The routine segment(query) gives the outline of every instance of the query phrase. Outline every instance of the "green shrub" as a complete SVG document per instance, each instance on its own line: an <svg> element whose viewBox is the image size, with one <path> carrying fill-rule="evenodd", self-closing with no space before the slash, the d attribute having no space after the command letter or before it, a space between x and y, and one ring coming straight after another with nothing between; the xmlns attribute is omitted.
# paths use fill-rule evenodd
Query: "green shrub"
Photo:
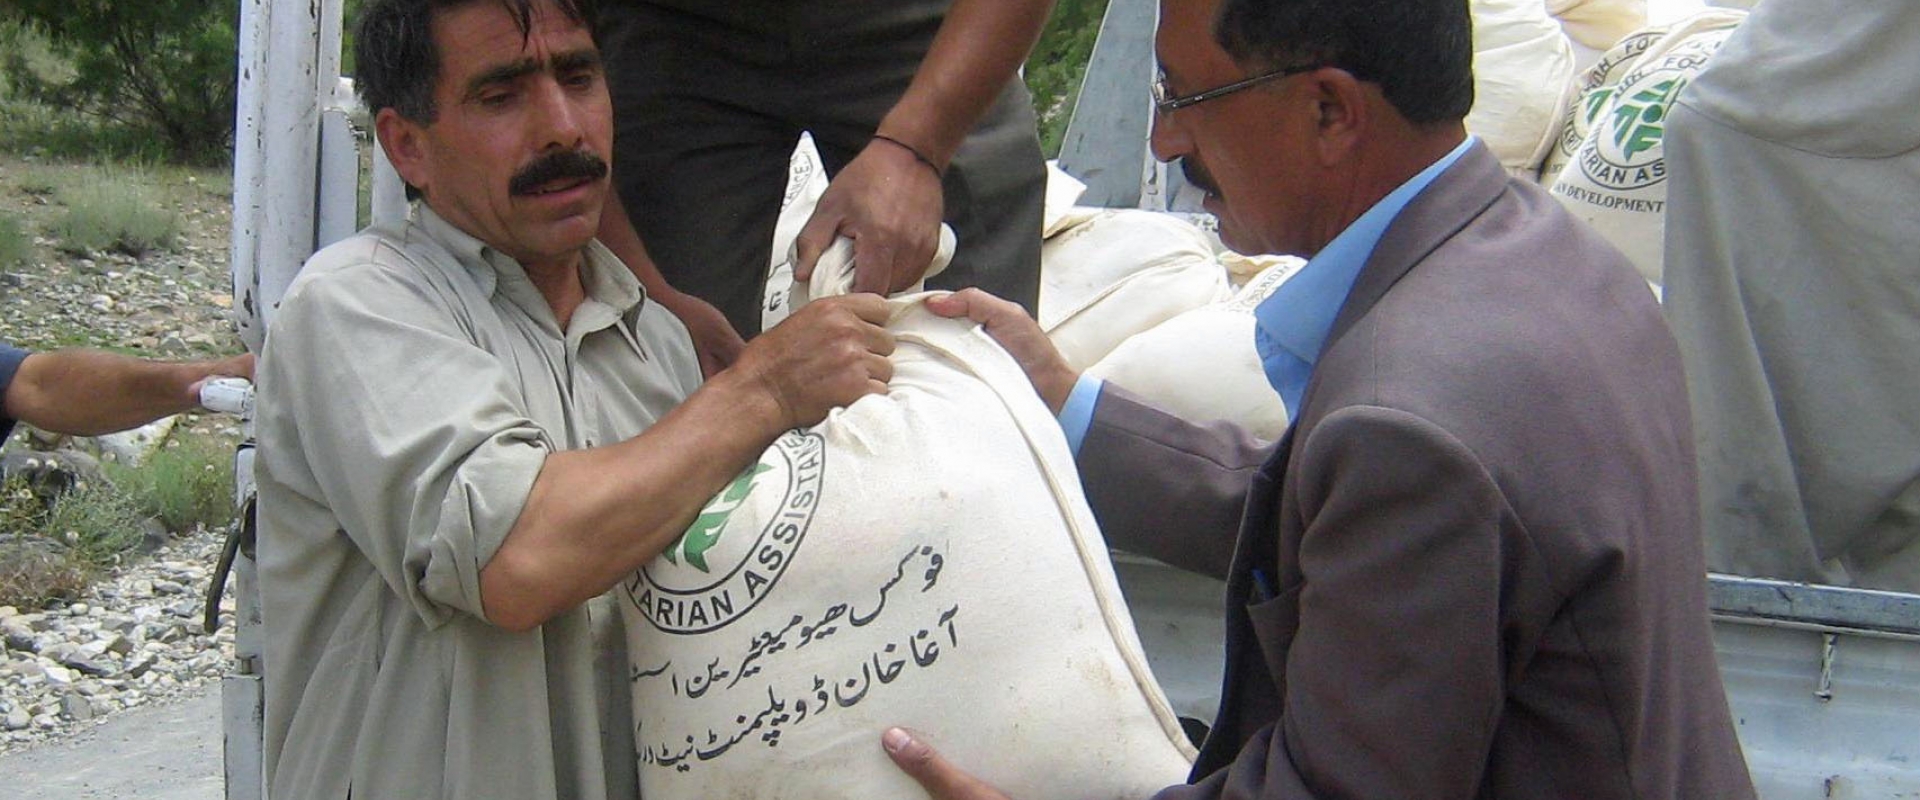
<svg viewBox="0 0 1920 800"><path fill-rule="evenodd" d="M25 261L31 251L31 239L18 219L10 214L0 213L0 268L8 268Z"/></svg>
<svg viewBox="0 0 1920 800"><path fill-rule="evenodd" d="M1059 0L1023 70L1039 122L1042 149L1048 158L1056 158L1077 98L1081 83L1108 0Z"/></svg>
<svg viewBox="0 0 1920 800"><path fill-rule="evenodd" d="M0 71L4 71L10 96L55 108L73 108L120 130L159 142L170 159L190 163L219 163L228 156L235 111L238 3L222 0L7 0L0 17L14 24L14 37L43 36L51 59L17 46L0 52Z"/></svg>
<svg viewBox="0 0 1920 800"><path fill-rule="evenodd" d="M139 174L123 175L110 171L76 185L66 187L58 192L68 211L52 223L48 232L62 251L84 255L91 252L115 251L137 256L152 251L172 248L179 236L181 223L177 214L163 206L160 194Z"/></svg>
<svg viewBox="0 0 1920 800"><path fill-rule="evenodd" d="M45 542L24 538L0 539L0 605L29 609L43 608L53 601L71 601L83 595L93 578L94 569L69 552Z"/></svg>
<svg viewBox="0 0 1920 800"><path fill-rule="evenodd" d="M25 481L14 479L0 486L0 604L26 608L40 608L55 600L66 601L79 597L91 583L105 556L124 535L115 516L124 512L123 502L114 500L111 487L92 485L61 496L50 509ZM138 532L137 524L123 528Z"/></svg>
<svg viewBox="0 0 1920 800"><path fill-rule="evenodd" d="M101 566L114 564L125 554L137 549L144 537L143 525L146 519L135 499L108 483L94 482L82 484L62 495L53 503L42 526L43 533L84 563Z"/></svg>
<svg viewBox="0 0 1920 800"><path fill-rule="evenodd" d="M0 99L0 150L65 161L119 161L152 162L168 159L170 152L165 142L148 132L84 114L71 108L49 106L37 102Z"/></svg>
<svg viewBox="0 0 1920 800"><path fill-rule="evenodd" d="M111 462L105 465L108 475L126 496L131 497L143 515L159 519L169 532L182 533L201 526L217 529L229 524L236 518L232 490L232 444L224 439L201 436L178 436L158 449L139 467L130 467Z"/></svg>

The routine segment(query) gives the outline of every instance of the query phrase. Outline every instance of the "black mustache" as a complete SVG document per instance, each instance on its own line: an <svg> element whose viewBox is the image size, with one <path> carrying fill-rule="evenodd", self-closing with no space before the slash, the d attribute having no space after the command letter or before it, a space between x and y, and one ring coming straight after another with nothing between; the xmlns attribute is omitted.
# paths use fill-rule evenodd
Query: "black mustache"
<svg viewBox="0 0 1920 800"><path fill-rule="evenodd" d="M552 152L539 158L521 169L510 178L509 191L515 195L531 193L544 184L557 180L572 178L599 180L608 174L609 166L603 158L584 150L566 150Z"/></svg>
<svg viewBox="0 0 1920 800"><path fill-rule="evenodd" d="M1181 170L1187 181L1191 184L1210 194L1219 195L1220 191L1209 171L1193 158L1181 158Z"/></svg>

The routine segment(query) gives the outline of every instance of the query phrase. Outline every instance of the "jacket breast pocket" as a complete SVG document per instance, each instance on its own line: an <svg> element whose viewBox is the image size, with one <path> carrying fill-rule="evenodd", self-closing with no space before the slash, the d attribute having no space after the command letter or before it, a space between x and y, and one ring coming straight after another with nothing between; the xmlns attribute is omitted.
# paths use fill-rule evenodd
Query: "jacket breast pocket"
<svg viewBox="0 0 1920 800"><path fill-rule="evenodd" d="M1286 658L1299 623L1299 598L1301 587L1297 585L1266 601L1247 604L1247 612L1264 661L1281 697L1285 697L1285 668Z"/></svg>

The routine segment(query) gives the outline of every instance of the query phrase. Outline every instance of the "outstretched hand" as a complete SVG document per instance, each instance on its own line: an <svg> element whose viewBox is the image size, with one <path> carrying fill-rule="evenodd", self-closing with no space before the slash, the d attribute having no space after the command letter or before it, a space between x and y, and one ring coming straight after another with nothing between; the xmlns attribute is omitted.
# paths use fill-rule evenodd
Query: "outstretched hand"
<svg viewBox="0 0 1920 800"><path fill-rule="evenodd" d="M977 289L966 289L950 294L932 297L925 302L926 307L937 315L950 318L965 317L981 324L988 334L1010 354L1022 368L1044 402L1057 414L1064 405L1079 377L1033 318L1020 306Z"/></svg>
<svg viewBox="0 0 1920 800"><path fill-rule="evenodd" d="M882 746L897 766L921 785L934 800L1009 800L1006 795L987 783L955 767L918 736L902 728L890 728L882 735Z"/></svg>
<svg viewBox="0 0 1920 800"><path fill-rule="evenodd" d="M937 248L943 205L941 176L904 147L877 138L833 178L795 242L794 280L799 284L809 280L820 256L839 235L853 240L855 272L853 291L889 294L907 289L922 280Z"/></svg>

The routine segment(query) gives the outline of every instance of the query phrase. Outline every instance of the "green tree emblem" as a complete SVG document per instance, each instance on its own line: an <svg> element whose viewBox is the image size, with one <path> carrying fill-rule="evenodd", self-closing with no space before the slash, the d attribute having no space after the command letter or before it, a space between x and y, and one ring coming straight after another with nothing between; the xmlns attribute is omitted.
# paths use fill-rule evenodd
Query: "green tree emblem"
<svg viewBox="0 0 1920 800"><path fill-rule="evenodd" d="M728 486L707 504L680 540L666 549L662 554L670 563L679 564L677 552L684 555L687 564L705 573L710 571L704 554L715 545L731 515L751 493L756 477L772 468L768 464L756 463L742 471Z"/></svg>
<svg viewBox="0 0 1920 800"><path fill-rule="evenodd" d="M1614 144L1628 159L1661 143L1664 128L1664 117L1673 99L1688 82L1683 78L1677 77L1661 81L1634 93L1614 110Z"/></svg>

